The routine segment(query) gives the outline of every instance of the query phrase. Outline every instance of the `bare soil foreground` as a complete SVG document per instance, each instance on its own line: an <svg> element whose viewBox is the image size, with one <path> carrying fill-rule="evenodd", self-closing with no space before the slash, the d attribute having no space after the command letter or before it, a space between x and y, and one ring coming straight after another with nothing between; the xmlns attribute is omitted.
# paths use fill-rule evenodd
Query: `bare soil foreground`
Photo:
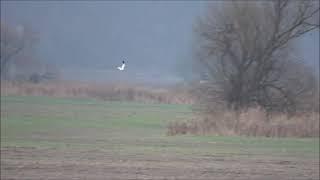
<svg viewBox="0 0 320 180"><path fill-rule="evenodd" d="M286 180L319 180L319 138L264 138L242 137L203 136L186 135L178 136L166 136L166 126L170 121L188 118L192 116L191 110L187 106L175 105L155 105L128 103L100 102L85 100L63 99L39 97L1 97L1 179L30 179L34 180L43 179L108 179L113 180L136 179L172 179L211 180L229 179Z"/></svg>
<svg viewBox="0 0 320 180"><path fill-rule="evenodd" d="M180 157L163 154L160 156L147 156L143 155L129 156L124 156L107 153L101 150L85 151L80 151L51 149L25 148L5 147L1 149L2 160L1 158L1 179L98 179L176 179L201 179L205 180L210 179L290 179L319 179L319 161L310 159L306 160L286 158L259 157L261 158L222 156L210 156Z"/></svg>

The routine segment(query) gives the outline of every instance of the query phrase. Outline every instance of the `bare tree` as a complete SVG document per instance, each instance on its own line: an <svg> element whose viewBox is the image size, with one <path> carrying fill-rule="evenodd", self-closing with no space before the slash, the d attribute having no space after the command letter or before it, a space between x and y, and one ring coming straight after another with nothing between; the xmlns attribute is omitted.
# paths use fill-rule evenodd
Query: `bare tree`
<svg viewBox="0 0 320 180"><path fill-rule="evenodd" d="M216 6L210 6L208 13L205 17L200 19L196 25L197 40L200 45L196 52L196 60L200 62L209 81L202 92L205 96L206 108L211 111L213 108L212 102L225 102L229 108L236 110L258 105L263 107L269 111L294 112L297 110L298 98L311 93L314 87L314 75L312 71L308 71L306 66L291 55L294 40L311 31L319 28L319 3L316 1L303 1L275 0L273 1L240 1L225 2Z"/></svg>
<svg viewBox="0 0 320 180"><path fill-rule="evenodd" d="M26 51L30 51L37 40L35 35L31 28L27 26L21 26L21 25L14 28L3 22L1 22L0 31L1 29L1 57L0 55L1 63L1 78L6 78L9 69L11 64L16 60L17 60L19 55L23 54L24 52L26 56ZM23 57L24 61L28 59L33 59L31 58L27 58ZM25 61L24 64L27 63Z"/></svg>

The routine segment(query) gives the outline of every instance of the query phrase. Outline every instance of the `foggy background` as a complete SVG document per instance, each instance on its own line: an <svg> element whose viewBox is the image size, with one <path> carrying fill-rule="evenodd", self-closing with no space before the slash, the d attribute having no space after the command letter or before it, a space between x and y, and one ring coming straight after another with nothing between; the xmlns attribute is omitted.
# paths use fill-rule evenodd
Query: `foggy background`
<svg viewBox="0 0 320 180"><path fill-rule="evenodd" d="M102 82L113 80L117 81L121 80L125 81L142 82L157 84L170 84L184 81L192 78L191 67L192 54L193 24L197 18L205 13L207 2L150 2L146 1L128 2L96 1L92 2L80 1L59 2L48 1L44 2L30 1L19 1L13 2L1 1L1 20L13 26L28 25L36 32L39 40L37 44L36 58L55 64L60 71L64 79L97 81ZM319 31L313 31L302 38L295 53L291 55L304 60L319 73ZM120 72L115 68L121 64L122 60L126 61L126 70Z"/></svg>

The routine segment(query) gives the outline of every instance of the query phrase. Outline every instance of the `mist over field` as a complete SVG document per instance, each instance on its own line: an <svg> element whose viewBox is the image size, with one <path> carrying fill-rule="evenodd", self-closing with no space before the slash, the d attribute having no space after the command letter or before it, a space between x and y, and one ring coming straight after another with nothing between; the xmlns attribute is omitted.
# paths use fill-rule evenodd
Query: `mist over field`
<svg viewBox="0 0 320 180"><path fill-rule="evenodd" d="M196 18L203 13L204 3L190 2L184 3L178 2L84 2L1 2L1 20L15 26L22 24L28 24L36 31L39 39L37 57L57 65L63 73L64 78L71 79L96 80L101 81L112 80L124 78L133 81L141 81L167 83L182 81L181 71L185 68L177 66L189 62L191 55L192 26ZM119 73L116 68L124 59L127 63L127 71Z"/></svg>
<svg viewBox="0 0 320 180"><path fill-rule="evenodd" d="M28 25L35 31L39 41L36 45L36 57L42 60L56 65L66 79L105 81L122 79L154 83L176 83L194 77L191 73L190 62L193 57L192 52L193 28L195 20L206 11L206 2L151 2L147 1L143 2L120 2L108 1L102 2L98 1L94 2L79 1L75 2L63 2L1 1L1 20L13 26ZM319 30L310 33L301 39L301 44L298 48L298 53L293 52L293 56L297 56L319 71ZM118 72L116 68L123 60L127 61L127 72Z"/></svg>

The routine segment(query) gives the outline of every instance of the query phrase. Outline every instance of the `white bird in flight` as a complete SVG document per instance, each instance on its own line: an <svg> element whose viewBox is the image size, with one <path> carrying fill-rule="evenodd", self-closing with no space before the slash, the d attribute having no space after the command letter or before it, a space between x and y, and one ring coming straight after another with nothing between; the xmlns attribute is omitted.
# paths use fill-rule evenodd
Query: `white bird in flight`
<svg viewBox="0 0 320 180"><path fill-rule="evenodd" d="M125 62L123 60L122 62L122 66L117 67L117 69L121 70L120 71L124 70L125 66Z"/></svg>

